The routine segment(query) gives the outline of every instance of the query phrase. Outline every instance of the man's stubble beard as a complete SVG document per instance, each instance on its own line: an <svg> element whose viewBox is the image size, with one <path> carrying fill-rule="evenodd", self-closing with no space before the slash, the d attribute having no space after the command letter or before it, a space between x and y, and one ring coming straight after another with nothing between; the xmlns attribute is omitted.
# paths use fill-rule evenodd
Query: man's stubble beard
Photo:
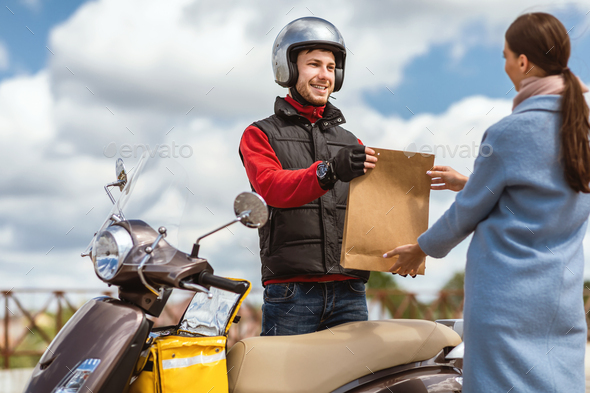
<svg viewBox="0 0 590 393"><path fill-rule="evenodd" d="M310 91L311 88L307 82L298 81L295 87L298 93L306 100L310 103L315 106L322 106L326 104L331 93L332 93L333 89L332 87L329 87L330 90L325 99L319 99L313 96Z"/></svg>

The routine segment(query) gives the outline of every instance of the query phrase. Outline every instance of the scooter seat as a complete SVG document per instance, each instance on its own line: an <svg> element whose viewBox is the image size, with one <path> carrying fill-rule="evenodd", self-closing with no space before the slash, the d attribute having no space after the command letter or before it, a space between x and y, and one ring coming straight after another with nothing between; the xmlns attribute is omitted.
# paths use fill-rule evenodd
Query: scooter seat
<svg viewBox="0 0 590 393"><path fill-rule="evenodd" d="M459 335L446 326L429 321L419 320L384 320L380 321L352 322L322 331L308 334L292 336L268 336L247 338L236 343L227 354L229 393L265 393L330 392L345 384L370 373L399 365L430 359L445 347L454 347L462 341Z"/></svg>

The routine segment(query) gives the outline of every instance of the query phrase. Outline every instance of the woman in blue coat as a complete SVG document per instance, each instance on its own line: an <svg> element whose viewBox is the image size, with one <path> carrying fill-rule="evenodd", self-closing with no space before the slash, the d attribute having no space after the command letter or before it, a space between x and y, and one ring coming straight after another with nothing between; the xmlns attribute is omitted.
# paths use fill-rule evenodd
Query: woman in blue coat
<svg viewBox="0 0 590 393"><path fill-rule="evenodd" d="M519 16L505 34L505 70L519 93L515 98L513 112L485 132L482 142L491 146L490 154L476 158L473 174L468 180L445 166L432 173L434 188L462 189L451 207L432 227L418 238L418 244L401 246L387 253L383 257L400 256L390 271L400 274L414 274L427 255L440 259L473 232L473 237L468 251L465 276L464 331L464 392L585 392L584 357L587 334L583 301L583 241L590 211L590 181L589 110L582 93L588 90L569 69L570 42L566 29L555 17L542 12Z"/></svg>

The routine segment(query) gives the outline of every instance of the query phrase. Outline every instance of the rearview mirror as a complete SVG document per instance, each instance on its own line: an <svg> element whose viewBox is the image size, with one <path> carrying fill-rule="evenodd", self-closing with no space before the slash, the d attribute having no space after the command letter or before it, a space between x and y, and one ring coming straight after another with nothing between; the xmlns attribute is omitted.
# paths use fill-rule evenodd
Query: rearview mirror
<svg viewBox="0 0 590 393"><path fill-rule="evenodd" d="M266 224L268 217L268 210L267 205L263 198L257 194L252 192L243 192L237 196L234 202L234 212L241 223L250 228L259 228Z"/></svg>
<svg viewBox="0 0 590 393"><path fill-rule="evenodd" d="M105 190L114 206L116 202L109 189L111 187L118 186L121 192L122 192L124 188L127 183L127 175L123 161L121 158L118 158L116 162L116 171L117 181L108 184L104 186Z"/></svg>
<svg viewBox="0 0 590 393"><path fill-rule="evenodd" d="M124 164L123 160L119 157L116 162L116 174L120 191L123 191L123 189L127 182L127 175Z"/></svg>
<svg viewBox="0 0 590 393"><path fill-rule="evenodd" d="M267 205L263 198L257 194L252 192L243 192L237 196L234 202L234 211L236 215L236 219L198 238L194 244L191 254L191 258L197 258L200 246L200 240L239 221L246 226L250 228L259 228L266 224L268 217L268 212Z"/></svg>

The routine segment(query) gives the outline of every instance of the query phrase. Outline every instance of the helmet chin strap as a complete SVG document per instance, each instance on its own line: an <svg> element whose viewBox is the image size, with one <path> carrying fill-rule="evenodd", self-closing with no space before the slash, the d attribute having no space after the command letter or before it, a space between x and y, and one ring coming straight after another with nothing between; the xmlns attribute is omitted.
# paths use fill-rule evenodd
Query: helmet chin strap
<svg viewBox="0 0 590 393"><path fill-rule="evenodd" d="M301 95L296 88L296 86L292 86L289 90L291 95L293 99L303 106L311 106L320 107L325 105L314 105L308 101L302 96Z"/></svg>

